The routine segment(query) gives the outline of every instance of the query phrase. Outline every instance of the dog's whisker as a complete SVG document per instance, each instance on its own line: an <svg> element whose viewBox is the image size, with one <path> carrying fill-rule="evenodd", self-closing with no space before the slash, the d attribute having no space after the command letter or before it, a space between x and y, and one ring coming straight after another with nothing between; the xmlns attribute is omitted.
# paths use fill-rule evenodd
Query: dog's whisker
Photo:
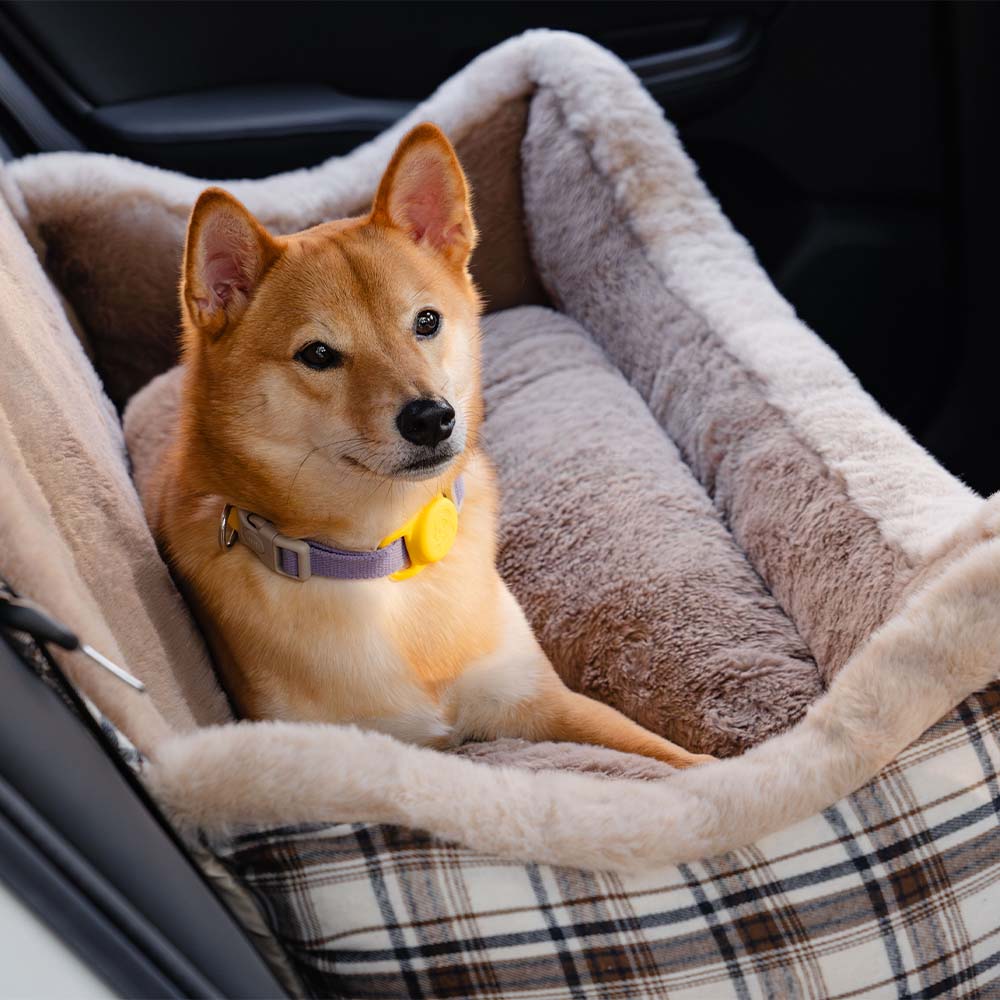
<svg viewBox="0 0 1000 1000"><path fill-rule="evenodd" d="M296 481L303 467L308 460L316 451L320 450L318 446L309 450L299 463L293 476L285 497L286 504L290 497Z"/></svg>
<svg viewBox="0 0 1000 1000"><path fill-rule="evenodd" d="M235 414L235 419L243 419L253 413L261 409L267 405L268 401L267 397L261 392L262 399L259 402Z"/></svg>
<svg viewBox="0 0 1000 1000"><path fill-rule="evenodd" d="M365 440L364 436L354 436L354 437L343 439L336 439L320 445L317 445L310 449L298 464L285 496L285 502L287 503L291 496L291 494L299 475L309 458L318 451L325 450L326 448L353 443L360 440Z"/></svg>

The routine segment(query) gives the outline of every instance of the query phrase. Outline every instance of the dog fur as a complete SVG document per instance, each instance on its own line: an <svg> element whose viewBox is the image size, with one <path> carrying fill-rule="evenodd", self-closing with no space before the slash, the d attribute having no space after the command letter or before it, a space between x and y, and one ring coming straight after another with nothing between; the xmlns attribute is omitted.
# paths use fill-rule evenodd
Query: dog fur
<svg viewBox="0 0 1000 1000"><path fill-rule="evenodd" d="M476 239L467 184L453 149L438 128L424 123L406 135L389 165L368 216L326 223L289 237L272 237L240 203L219 188L205 191L192 211L183 266L184 376L179 433L152 491L151 521L178 574L192 595L233 697L250 718L351 723L434 748L503 737L592 743L685 767L705 760L644 729L612 708L571 691L560 681L495 567L497 499L492 467L476 447L482 412L479 378L479 300L467 267ZM435 496L448 493L461 473L467 488L456 544L443 561L408 580L345 581L314 578L304 584L276 576L244 546L222 551L215 541L221 511L227 502L265 516L287 535L354 550L370 550ZM432 449L405 441L395 422L405 404L418 399L451 400L456 414L454 432ZM296 359L305 345L325 342L344 360L335 368L315 372ZM442 314L442 333L421 340L413 332L414 315L430 307ZM414 472L414 463L438 458L443 464Z"/></svg>

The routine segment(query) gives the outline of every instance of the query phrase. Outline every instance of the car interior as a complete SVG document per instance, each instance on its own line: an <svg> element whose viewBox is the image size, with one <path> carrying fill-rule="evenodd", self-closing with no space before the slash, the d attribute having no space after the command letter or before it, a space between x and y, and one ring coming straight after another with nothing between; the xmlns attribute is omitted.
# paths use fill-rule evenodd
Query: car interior
<svg viewBox="0 0 1000 1000"><path fill-rule="evenodd" d="M268 176L341 156L384 130L485 49L531 28L557 28L585 34L626 61L673 122L709 189L750 244L779 291L857 376L866 390L949 470L985 496L1000 487L1000 467L992 450L1000 428L992 384L1000 357L993 328L990 264L996 209L991 113L1000 99L1000 70L989 52L1000 16L996 5L909 2L850 5L769 0L679 0L675 2L328 3L38 2L0 2L0 153L5 161L39 152L82 150L113 154L211 180ZM0 705L0 878L117 993L128 996L285 996L244 926L222 903L161 814L41 649L0 613L0 665L5 693ZM38 680L40 662L52 683Z"/></svg>

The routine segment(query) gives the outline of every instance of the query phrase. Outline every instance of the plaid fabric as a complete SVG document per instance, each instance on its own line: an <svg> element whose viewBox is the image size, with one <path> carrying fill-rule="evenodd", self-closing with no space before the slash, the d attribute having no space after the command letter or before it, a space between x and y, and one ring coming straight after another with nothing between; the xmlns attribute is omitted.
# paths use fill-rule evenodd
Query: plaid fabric
<svg viewBox="0 0 1000 1000"><path fill-rule="evenodd" d="M273 929L314 995L360 998L434 997L599 998L626 1000L647 997L1000 997L1000 683L972 697L931 730L866 787L823 813L743 850L718 858L629 877L508 862L435 841L417 832L387 826L347 824L254 831L213 846L219 858L256 894Z"/></svg>

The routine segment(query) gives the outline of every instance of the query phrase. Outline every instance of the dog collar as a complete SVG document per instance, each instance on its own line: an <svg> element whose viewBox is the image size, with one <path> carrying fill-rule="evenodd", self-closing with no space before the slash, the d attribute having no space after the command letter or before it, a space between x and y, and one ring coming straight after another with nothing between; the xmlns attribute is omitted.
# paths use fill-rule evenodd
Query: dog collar
<svg viewBox="0 0 1000 1000"><path fill-rule="evenodd" d="M294 539L280 533L272 522L255 513L229 504L225 505L220 524L219 545L228 550L237 541L242 542L271 570L290 579L304 581L313 576L347 580L368 580L389 577L396 581L414 576L427 566L444 558L453 546L458 531L458 513L464 498L464 477L458 476L452 487L451 496L437 495L397 531L383 539L375 551L338 550L309 539Z"/></svg>

